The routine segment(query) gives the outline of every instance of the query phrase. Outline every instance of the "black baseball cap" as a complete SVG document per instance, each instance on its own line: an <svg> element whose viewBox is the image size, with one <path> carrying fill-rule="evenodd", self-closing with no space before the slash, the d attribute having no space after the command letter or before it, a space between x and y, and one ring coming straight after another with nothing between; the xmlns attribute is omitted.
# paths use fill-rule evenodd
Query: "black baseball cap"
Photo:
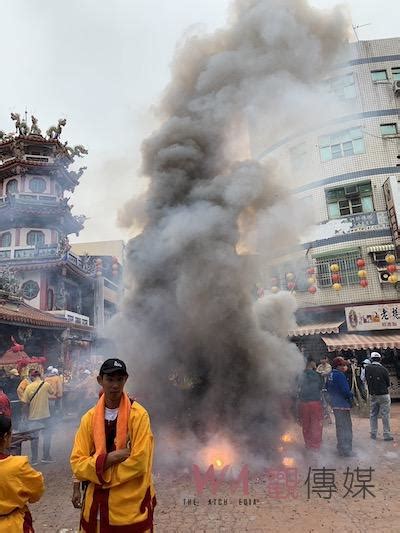
<svg viewBox="0 0 400 533"><path fill-rule="evenodd" d="M99 373L100 376L104 374L108 374L119 373L127 376L128 375L125 363L121 360L117 358L110 358L112 359L108 359L102 363Z"/></svg>

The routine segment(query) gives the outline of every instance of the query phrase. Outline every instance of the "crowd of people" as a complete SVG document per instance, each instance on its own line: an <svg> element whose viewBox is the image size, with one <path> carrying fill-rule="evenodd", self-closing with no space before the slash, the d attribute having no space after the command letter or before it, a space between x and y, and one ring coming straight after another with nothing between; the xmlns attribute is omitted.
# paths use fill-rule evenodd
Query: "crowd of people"
<svg viewBox="0 0 400 533"><path fill-rule="evenodd" d="M73 477L73 505L81 509L80 532L124 530L146 532L152 530L154 508L156 504L152 475L152 467L154 443L148 414L144 408L124 391L128 375L125 363L116 358L106 360L101 366L96 381L89 370L81 369L77 377L78 388L85 399L85 390L97 382L96 398L91 394L91 406L87 405L87 398L78 406L85 409L73 443L70 461ZM37 369L32 369L26 378L20 380L17 372L10 371L8 376L0 376L0 530L30 533L34 531L28 504L40 499L45 489L42 474L35 469L39 459L38 437L31 439L31 462L25 457L10 455L12 440L12 407L7 392L22 401L21 422L31 429L40 428L43 439L42 463L54 462L51 454L52 418L59 412L64 390L62 380L56 368L48 367L44 375ZM384 441L391 441L390 416L389 374L381 362L381 354L373 351L359 371L342 357L336 357L331 361L325 356L318 364L311 358L307 360L306 367L299 380L298 391L298 413L307 449L317 451L321 448L324 418L330 424L332 412L335 420L338 454L344 457L353 456L353 442L351 410L355 402L354 387L359 391L365 385L363 393L370 406L370 437L375 440L378 435L378 417L382 417ZM11 378L12 386L5 379Z"/></svg>
<svg viewBox="0 0 400 533"><path fill-rule="evenodd" d="M97 401L83 414L74 440L70 461L75 483L72 501L75 507L81 507L80 532L123 530L149 532L153 530L153 513L156 503L152 475L152 467L154 443L148 414L140 404L128 396L124 389L128 376L125 363L119 359L108 359L102 364L96 381L98 385ZM38 439L31 440L31 462L25 457L10 455L13 433L9 401L0 407L0 531L30 533L34 531L28 504L40 499L45 489L42 474L33 468L38 462ZM28 424L40 424L43 435L43 463L53 462L50 452L51 444L51 416L60 392L54 369L49 368L43 378L38 370L32 370L24 383L20 382L17 388L24 407L22 417ZM80 378L81 387L90 374L82 370Z"/></svg>
<svg viewBox="0 0 400 533"><path fill-rule="evenodd" d="M335 357L331 363L327 357L322 358L319 365L311 358L307 359L306 367L299 381L298 394L298 415L302 428L305 445L307 449L318 451L322 445L323 425L324 416L330 422L329 411L333 412L336 427L337 449L339 455L345 457L353 456L353 438L351 410L360 399L370 405L370 438L376 440L378 432L378 418L382 417L384 441L393 441L390 426L390 409L391 401L389 392L390 380L388 371L382 364L382 355L378 352L372 352L369 358L363 361L361 369L357 368L354 362L348 361L341 357Z"/></svg>

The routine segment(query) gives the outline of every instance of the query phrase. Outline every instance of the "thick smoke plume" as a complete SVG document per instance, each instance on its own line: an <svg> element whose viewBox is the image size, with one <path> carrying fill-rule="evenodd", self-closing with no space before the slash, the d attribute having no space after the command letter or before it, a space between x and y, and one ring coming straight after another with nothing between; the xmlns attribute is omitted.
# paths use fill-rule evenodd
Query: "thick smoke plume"
<svg viewBox="0 0 400 533"><path fill-rule="evenodd" d="M237 251L250 248L270 258L297 243L300 232L304 229L303 216L285 190L284 183L289 177L282 174L277 164L265 166L250 158L246 125L259 114L265 116L264 141L266 146L275 143L283 132L282 122L291 120L293 127L304 125L305 116L321 111L323 99L315 87L335 61L348 34L347 19L340 9L322 13L301 0L237 0L233 7L229 27L210 36L188 35L177 51L172 68L172 81L165 93L160 108L164 123L143 145L143 173L149 177L149 187L141 206L136 205L131 219L139 218L144 231L129 243L127 250L127 289L121 313L114 325L121 351L130 364L135 392L159 423L174 423L183 432L193 432L200 439L217 432L246 444L257 440L256 448L263 447L280 428L282 399L293 389L294 378L302 366L302 355L285 338L292 324L295 304L288 294L271 295L254 305L252 290L258 275L255 256L241 255Z"/></svg>

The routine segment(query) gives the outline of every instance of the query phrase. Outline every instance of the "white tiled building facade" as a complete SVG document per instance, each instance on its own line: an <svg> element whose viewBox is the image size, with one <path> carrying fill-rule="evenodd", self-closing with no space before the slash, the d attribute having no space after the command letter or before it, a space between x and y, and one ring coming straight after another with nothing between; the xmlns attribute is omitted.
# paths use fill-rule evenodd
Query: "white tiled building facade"
<svg viewBox="0 0 400 533"><path fill-rule="evenodd" d="M397 157L400 151L400 38L354 43L350 45L352 59L333 70L325 87L339 99L341 111L333 116L321 117L320 124L305 133L292 133L272 146L266 146L256 155L261 161L273 156L288 166L293 178L295 196L309 204L315 215L316 228L298 251L290 257L280 259L276 267L280 288L284 289L287 282L284 274L296 268L297 285L295 293L301 308L337 308L346 304L400 301L400 284L396 286L385 281L385 256L394 246L383 189L384 181L393 176L400 181L400 161ZM333 290L329 265L339 263L342 289L338 291ZM315 294L309 293L305 270L307 266L315 266L317 282ZM368 286L364 288L359 285L357 258L364 258L366 266Z"/></svg>

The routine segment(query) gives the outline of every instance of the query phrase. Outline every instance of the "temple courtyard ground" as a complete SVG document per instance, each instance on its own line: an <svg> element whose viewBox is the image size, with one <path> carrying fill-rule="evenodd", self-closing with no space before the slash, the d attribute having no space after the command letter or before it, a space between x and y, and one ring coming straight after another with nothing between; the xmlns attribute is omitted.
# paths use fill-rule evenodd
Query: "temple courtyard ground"
<svg viewBox="0 0 400 533"><path fill-rule="evenodd" d="M234 483L222 483L214 495L208 486L199 494L201 476L197 486L191 474L177 474L154 471L158 502L155 513L155 531L160 533L245 532L271 532L290 531L294 533L329 532L337 531L395 533L400 530L400 403L393 403L392 411L393 442L384 442L381 435L375 442L369 438L369 419L353 417L354 449L358 454L353 458L338 458L335 452L336 442L334 424L324 427L324 441L320 456L305 454L302 443L301 430L296 424L289 430L296 443L283 443L286 466L270 466L268 471L250 472L248 491L242 484L233 491ZM79 510L74 509L70 501L72 484L68 456L77 420L63 423L55 438L54 454L58 463L39 466L46 479L46 493L40 502L31 506L36 533L70 533L78 530ZM162 453L160 444L157 453ZM246 478L243 471L242 481ZM28 453L28 447L22 451Z"/></svg>

